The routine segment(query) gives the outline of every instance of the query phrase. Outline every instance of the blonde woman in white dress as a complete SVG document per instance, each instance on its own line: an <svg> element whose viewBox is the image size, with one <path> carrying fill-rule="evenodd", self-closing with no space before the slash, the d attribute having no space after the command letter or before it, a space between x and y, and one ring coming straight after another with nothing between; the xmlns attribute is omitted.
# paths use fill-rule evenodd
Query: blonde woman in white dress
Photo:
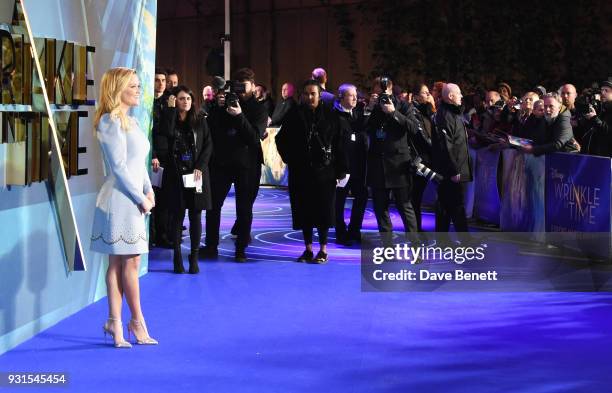
<svg viewBox="0 0 612 393"><path fill-rule="evenodd" d="M106 276L109 310L109 317L103 327L104 333L112 335L116 348L130 348L131 344L124 339L121 315L122 301L124 294L132 315L128 325L128 335L133 334L137 344L158 344L149 336L141 308L139 282L140 254L149 252L145 217L155 205L154 196L145 163L150 147L147 137L140 129L135 119L128 116L128 110L140 103L140 82L134 70L122 67L109 69L103 76L101 81L99 105L94 118L94 125L103 155L106 169L106 178L97 198L91 241L91 250L109 255L109 264Z"/></svg>

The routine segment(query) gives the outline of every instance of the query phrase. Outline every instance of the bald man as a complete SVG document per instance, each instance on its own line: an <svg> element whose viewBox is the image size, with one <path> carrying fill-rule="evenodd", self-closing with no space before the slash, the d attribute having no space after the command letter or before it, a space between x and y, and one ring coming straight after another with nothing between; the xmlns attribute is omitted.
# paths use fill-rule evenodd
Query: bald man
<svg viewBox="0 0 612 393"><path fill-rule="evenodd" d="M282 99L276 106L272 115L271 118L270 126L277 127L281 125L285 117L290 110L297 105L294 96L295 89L293 84L287 82L282 85L281 94Z"/></svg>
<svg viewBox="0 0 612 393"><path fill-rule="evenodd" d="M331 108L333 106L335 98L334 94L327 90L326 86L328 79L327 73L324 69L319 67L313 70L311 75L312 79L317 81L320 85L322 89L320 97L323 103Z"/></svg>
<svg viewBox="0 0 612 393"><path fill-rule="evenodd" d="M569 110L573 113L575 109L575 102L577 95L577 91L575 86L571 84L565 84L559 89L559 93L561 97L563 106Z"/></svg>
<svg viewBox="0 0 612 393"><path fill-rule="evenodd" d="M467 133L462 118L462 96L460 88L456 84L446 83L442 90L440 107L435 116L436 129L432 134L433 162L434 169L446 179L440 183L438 189L438 198L436 206L436 232L448 232L452 221L457 232L468 232L467 219L464 204L464 184L472 181L472 167L467 142Z"/></svg>

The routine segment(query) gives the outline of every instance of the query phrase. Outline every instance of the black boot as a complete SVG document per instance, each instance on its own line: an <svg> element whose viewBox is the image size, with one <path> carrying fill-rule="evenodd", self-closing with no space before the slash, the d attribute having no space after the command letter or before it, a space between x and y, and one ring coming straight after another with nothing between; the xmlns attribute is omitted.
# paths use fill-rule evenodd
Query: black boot
<svg viewBox="0 0 612 393"><path fill-rule="evenodd" d="M173 257L174 269L174 273L181 274L185 272L182 259L181 251L175 249L174 252Z"/></svg>
<svg viewBox="0 0 612 393"><path fill-rule="evenodd" d="M198 251L193 251L192 249L192 251L188 258L189 260L189 273L191 274L195 274L199 273L198 256Z"/></svg>

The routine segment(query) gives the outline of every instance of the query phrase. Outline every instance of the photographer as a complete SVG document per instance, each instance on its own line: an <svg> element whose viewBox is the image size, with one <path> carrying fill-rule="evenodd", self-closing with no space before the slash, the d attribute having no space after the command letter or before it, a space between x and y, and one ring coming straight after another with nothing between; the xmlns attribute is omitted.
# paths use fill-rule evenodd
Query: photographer
<svg viewBox="0 0 612 393"><path fill-rule="evenodd" d="M322 89L316 80L309 80L303 85L302 103L290 112L276 138L276 144L283 161L288 164L289 176L288 183L292 217L293 229L302 229L306 251L296 260L302 262L324 263L328 261L327 247L328 231L334 224L334 202L337 179L343 179L348 171L342 138L342 132L337 114L320 100ZM318 233L320 249L315 257L313 251L313 230L316 226Z"/></svg>
<svg viewBox="0 0 612 393"><path fill-rule="evenodd" d="M604 81L601 85L601 102L597 102L595 93L590 91L577 100L577 109L580 128L585 130L581 140L582 148L580 153L600 156L611 157L612 153L610 126L612 123L612 81Z"/></svg>
<svg viewBox="0 0 612 393"><path fill-rule="evenodd" d="M413 113L413 117L416 122L416 133L412 138L415 149L423 164L428 167L431 167L432 143L431 139L432 133L432 121L434 101L426 84L422 83L416 85L412 93L414 101L410 106ZM416 173L412 173L413 188L411 198L412 205L415 212L418 232L422 232L422 222L421 205L424 192L428 183L428 179Z"/></svg>
<svg viewBox="0 0 612 393"><path fill-rule="evenodd" d="M221 209L233 182L235 189L237 224L237 235L235 257L236 262L246 262L245 251L249 241L253 216L252 209L259 187L263 157L260 141L264 134L268 115L265 109L253 96L255 73L246 67L236 71L228 92L218 94L218 106L212 110L208 118L215 147L211 163L212 209L207 211L206 228L206 247L200 249L200 255L207 258L215 258L218 254L219 235L221 216Z"/></svg>
<svg viewBox="0 0 612 393"><path fill-rule="evenodd" d="M414 152L409 141L410 135L415 134L414 121L409 119L407 103L397 100L392 94L393 83L388 77L379 77L374 80L373 91L366 111L371 112L366 124L366 130L370 139L367 164L367 184L371 187L374 209L378 225L378 229L381 234L391 234L393 228L389 213L389 193L392 192L398 212L403 223L405 232L417 232L416 218L411 202L412 179L410 173L410 168Z"/></svg>
<svg viewBox="0 0 612 393"><path fill-rule="evenodd" d="M185 86L178 86L172 90L168 100L168 107L164 109L160 123L160 132L168 138L170 149L170 164L166 169L167 176L165 181L168 188L168 196L174 202L171 207L173 213L174 253L173 257L175 273L184 273L181 251L181 245L182 225L187 208L189 212L189 228L191 252L189 256L189 273L195 274L199 272L198 261L198 253L202 229L201 212L211 207L211 192L210 177L208 165L213 150L211 136L204 116L195 109L193 93ZM194 181L202 180L202 186L198 188L184 188L182 176L194 174Z"/></svg>

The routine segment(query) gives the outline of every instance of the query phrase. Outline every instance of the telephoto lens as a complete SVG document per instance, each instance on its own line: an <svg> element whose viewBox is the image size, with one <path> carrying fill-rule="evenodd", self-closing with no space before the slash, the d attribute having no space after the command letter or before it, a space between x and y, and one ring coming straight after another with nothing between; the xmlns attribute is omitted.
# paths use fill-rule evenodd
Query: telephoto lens
<svg viewBox="0 0 612 393"><path fill-rule="evenodd" d="M421 176L425 178L429 181L433 181L440 184L445 178L428 167L423 164L421 157L417 157L413 162L413 164L416 170L417 175Z"/></svg>

